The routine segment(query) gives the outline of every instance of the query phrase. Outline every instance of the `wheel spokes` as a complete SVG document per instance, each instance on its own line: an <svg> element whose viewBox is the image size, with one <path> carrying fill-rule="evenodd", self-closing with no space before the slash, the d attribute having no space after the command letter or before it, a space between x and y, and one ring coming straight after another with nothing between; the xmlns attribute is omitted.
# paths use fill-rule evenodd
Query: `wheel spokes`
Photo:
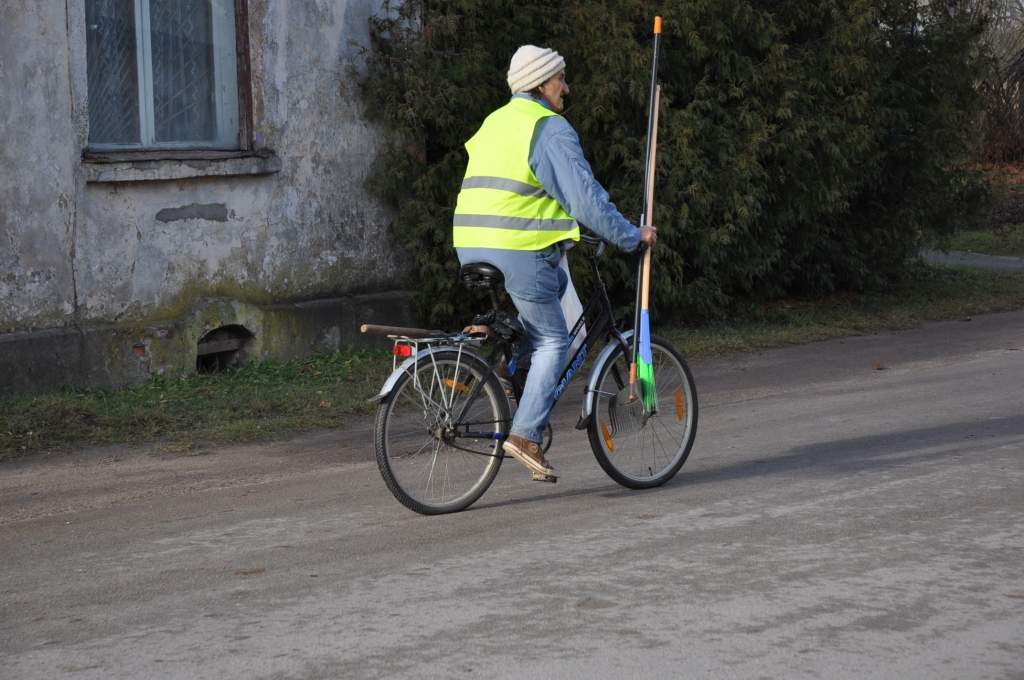
<svg viewBox="0 0 1024 680"><path fill-rule="evenodd" d="M595 445L603 445L606 460L623 475L641 482L657 478L677 464L681 457L686 455L689 436L693 423L689 407L690 395L690 384L683 368L670 352L655 345L652 355L659 409L657 413L650 416L640 430L612 438L600 429L602 415L608 411L610 398L625 386L628 373L629 359L625 353L620 354L607 370L597 386L594 397L598 421ZM677 411L682 411L684 417L677 417Z"/></svg>
<svg viewBox="0 0 1024 680"><path fill-rule="evenodd" d="M489 423L489 429L497 429L502 421L491 385L479 383L480 377L465 360L455 361L447 358L435 359L421 359L415 371L409 370L409 378L398 385L390 407L386 429L386 457L391 476L400 489L414 501L434 507L455 503L477 488L498 463L495 454L495 440L465 437L456 439L459 428L469 431L465 423ZM460 424L453 423L453 418L465 408L466 413Z"/></svg>

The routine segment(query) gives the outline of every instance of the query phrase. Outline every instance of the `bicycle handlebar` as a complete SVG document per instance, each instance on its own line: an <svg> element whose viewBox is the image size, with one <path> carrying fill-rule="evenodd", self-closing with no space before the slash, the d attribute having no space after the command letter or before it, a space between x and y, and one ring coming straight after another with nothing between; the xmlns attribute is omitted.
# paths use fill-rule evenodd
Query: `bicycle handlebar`
<svg viewBox="0 0 1024 680"><path fill-rule="evenodd" d="M595 252L590 257L595 259L600 257L603 255L607 242L599 236L585 232L581 230L580 235L580 241L596 248Z"/></svg>
<svg viewBox="0 0 1024 680"><path fill-rule="evenodd" d="M610 245L608 241L597 235L586 233L581 230L580 236L580 240L589 245L597 247L597 251L594 255L599 257L603 254L605 246ZM641 242L638 247L638 252L643 252L643 250L650 247L643 242Z"/></svg>

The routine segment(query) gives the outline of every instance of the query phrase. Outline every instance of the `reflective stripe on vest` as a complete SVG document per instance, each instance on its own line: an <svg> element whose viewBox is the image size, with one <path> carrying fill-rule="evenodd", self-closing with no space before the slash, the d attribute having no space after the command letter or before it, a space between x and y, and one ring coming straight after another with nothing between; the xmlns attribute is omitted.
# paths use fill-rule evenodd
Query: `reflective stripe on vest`
<svg viewBox="0 0 1024 680"><path fill-rule="evenodd" d="M579 230L576 222L555 199L546 193L529 166L529 149L536 125L542 119L556 114L533 100L514 98L505 106L492 113L478 131L466 144L470 159L458 199L453 220L453 239L455 247L477 247L520 250L541 250L554 243L568 239L579 240Z"/></svg>
<svg viewBox="0 0 1024 680"><path fill-rule="evenodd" d="M513 229L531 231L565 231L571 229L575 226L575 221L571 219L535 219L516 217L507 217L491 215L478 215L456 214L453 220L453 227L485 227L503 229Z"/></svg>
<svg viewBox="0 0 1024 680"><path fill-rule="evenodd" d="M543 188L535 187L527 183L496 177L472 177L464 180L460 189L473 189L480 188L499 189L523 196L532 197L546 197L547 195Z"/></svg>

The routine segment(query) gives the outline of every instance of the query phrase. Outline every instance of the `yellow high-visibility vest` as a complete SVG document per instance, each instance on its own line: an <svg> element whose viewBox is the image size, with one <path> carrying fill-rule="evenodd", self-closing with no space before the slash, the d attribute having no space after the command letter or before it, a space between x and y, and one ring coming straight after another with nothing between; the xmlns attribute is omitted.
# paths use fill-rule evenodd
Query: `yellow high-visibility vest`
<svg viewBox="0 0 1024 680"><path fill-rule="evenodd" d="M536 251L563 240L579 240L579 226L556 200L545 192L529 165L530 147L536 125L542 118L558 115L532 99L513 98L508 104L489 115L478 131L465 145L469 155L467 170L458 198L453 219L453 239L455 247L474 247Z"/></svg>

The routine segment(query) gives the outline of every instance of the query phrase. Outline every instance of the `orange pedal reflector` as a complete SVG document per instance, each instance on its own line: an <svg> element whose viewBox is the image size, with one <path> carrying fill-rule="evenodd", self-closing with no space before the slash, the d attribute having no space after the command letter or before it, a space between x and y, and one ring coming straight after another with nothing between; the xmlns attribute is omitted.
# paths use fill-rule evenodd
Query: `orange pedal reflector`
<svg viewBox="0 0 1024 680"><path fill-rule="evenodd" d="M675 393L675 407L677 419L680 421L684 420L685 416L685 406L682 393L681 388L676 388Z"/></svg>
<svg viewBox="0 0 1024 680"><path fill-rule="evenodd" d="M458 391L463 394L467 393L469 388L465 383L460 382L456 382L450 378L445 378L444 381L445 385L453 389Z"/></svg>
<svg viewBox="0 0 1024 680"><path fill-rule="evenodd" d="M607 423L601 420L600 425L603 437L607 447L610 452L614 452L614 443L610 432Z"/></svg>

